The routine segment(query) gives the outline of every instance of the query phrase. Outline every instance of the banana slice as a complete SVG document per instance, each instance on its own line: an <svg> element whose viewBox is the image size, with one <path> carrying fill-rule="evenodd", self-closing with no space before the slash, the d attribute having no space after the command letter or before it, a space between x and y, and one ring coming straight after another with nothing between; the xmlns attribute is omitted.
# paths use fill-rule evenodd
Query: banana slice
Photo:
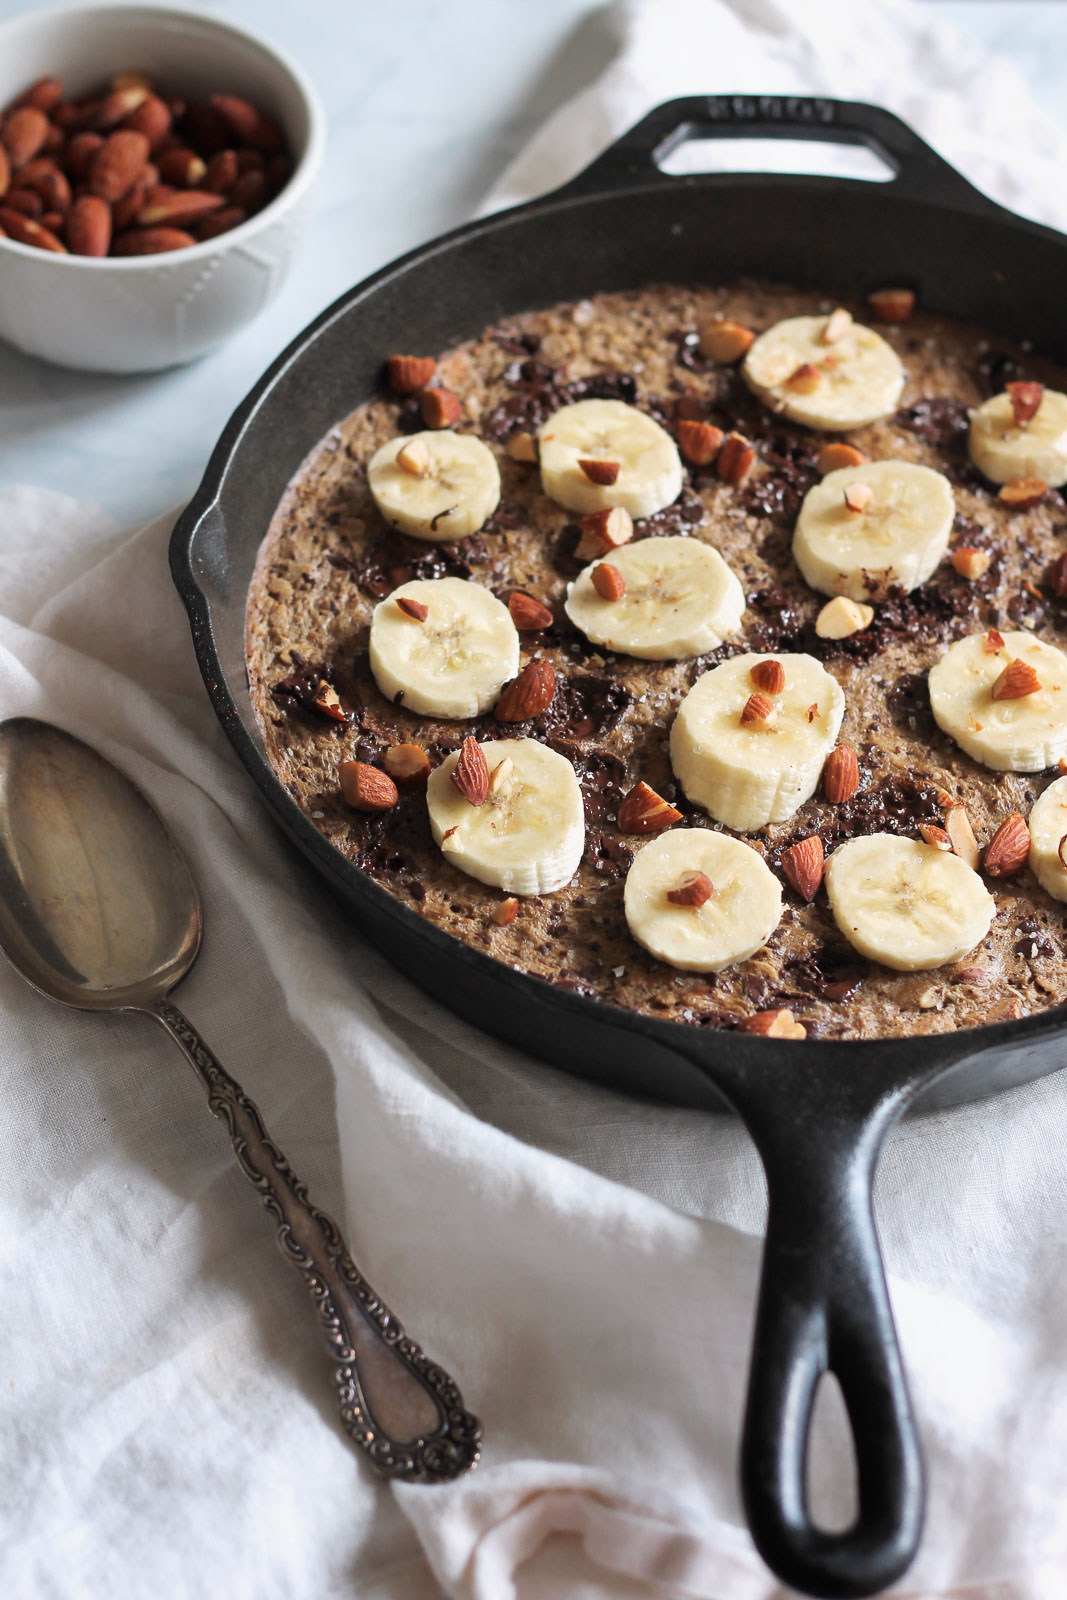
<svg viewBox="0 0 1067 1600"><path fill-rule="evenodd" d="M636 408L621 401L589 399L565 407L553 414L540 430L540 462L543 492L567 509L583 514L617 506L624 507L634 519L649 517L675 501L683 486L683 467L675 442L657 422ZM611 466L618 466L617 475L610 481L594 482L578 464L583 460L603 465L600 477L609 478Z"/></svg>
<svg viewBox="0 0 1067 1600"><path fill-rule="evenodd" d="M927 467L904 461L884 460L831 471L805 495L795 530L792 553L807 584L827 595L843 595L860 602L883 598L892 585L910 591L930 577L946 552L955 514L953 487L943 475ZM847 489L859 509L851 509L845 498Z"/></svg>
<svg viewBox="0 0 1067 1600"><path fill-rule="evenodd" d="M490 792L484 804L476 806L465 799L451 779L460 754L456 751L431 773L426 789L432 836L448 860L470 876L515 895L540 895L554 892L568 883L578 869L584 849L585 827L583 798L573 766L561 755L532 738L489 741L480 745L490 772ZM506 780L494 787L491 774L509 758Z"/></svg>
<svg viewBox="0 0 1067 1600"><path fill-rule="evenodd" d="M737 831L746 833L789 818L815 791L825 759L836 741L844 711L844 694L834 678L808 654L742 655L726 661L701 676L683 699L671 731L670 756L673 770L689 799L702 806L714 819ZM784 684L766 697L773 710L773 719L741 722L751 697L761 692L751 670L766 660L777 660L784 671Z"/></svg>
<svg viewBox="0 0 1067 1600"><path fill-rule="evenodd" d="M477 437L448 430L432 430L391 440L376 450L367 467L368 485L380 513L388 524L411 537L444 543L463 538L480 529L499 504L501 489L499 469L493 452Z"/></svg>
<svg viewBox="0 0 1067 1600"><path fill-rule="evenodd" d="M825 316L798 316L780 321L758 337L751 346L741 369L747 384L765 404L793 420L811 428L839 431L865 426L895 411L905 382L904 368L892 347L876 331L847 319L843 332L829 343L824 341L833 320Z"/></svg>
<svg viewBox="0 0 1067 1600"><path fill-rule="evenodd" d="M478 583L454 577L406 582L375 607L370 627L369 658L374 678L382 694L417 714L453 718L472 718L492 708L504 684L519 672L519 636L507 607ZM404 599L418 612L425 606L425 618L413 615L399 604Z"/></svg>
<svg viewBox="0 0 1067 1600"><path fill-rule="evenodd" d="M651 538L621 547L607 559L625 581L625 595L613 601L602 597L595 586L593 574L599 562L587 567L568 588L565 610L571 621L595 644L639 658L658 660L692 658L718 646L739 628L746 602L741 584L717 550L691 537Z"/></svg>
<svg viewBox="0 0 1067 1600"><path fill-rule="evenodd" d="M1007 392L996 394L970 413L969 450L971 459L986 478L1000 485L1019 477L1035 477L1053 488L1067 483L1067 394L1045 388L1036 412L1028 422L1017 426L1010 396Z"/></svg>
<svg viewBox="0 0 1067 1600"><path fill-rule="evenodd" d="M996 771L1036 772L1055 765L1067 752L1067 655L1025 631L972 635L956 642L929 672L929 694L934 717L941 729L978 762ZM1005 687L1003 675L1008 668L1020 681L1016 687L1027 689L1034 673L1039 687L1029 692L1000 697Z"/></svg>
<svg viewBox="0 0 1067 1600"><path fill-rule="evenodd" d="M717 972L732 964L747 959L763 946L780 921L782 910L781 886L760 855L744 842L705 828L677 829L653 839L640 849L625 879L624 904L626 919L633 938L659 960L686 971ZM678 904L668 897L691 883L701 873L712 887L710 895L700 903Z"/></svg>
<svg viewBox="0 0 1067 1600"><path fill-rule="evenodd" d="M1052 896L1061 901L1067 901L1067 869L1060 848L1067 835L1067 777L1061 777L1053 782L1036 801L1028 819L1031 839L1029 865L1042 887ZM1067 844L1063 851L1067 855Z"/></svg>
<svg viewBox="0 0 1067 1600"><path fill-rule="evenodd" d="M873 834L854 839L838 847L828 859L825 881L832 913L843 936L864 956L901 972L926 970L956 960L979 944L988 932L997 906L976 872L954 854L915 840L884 834Z"/></svg>

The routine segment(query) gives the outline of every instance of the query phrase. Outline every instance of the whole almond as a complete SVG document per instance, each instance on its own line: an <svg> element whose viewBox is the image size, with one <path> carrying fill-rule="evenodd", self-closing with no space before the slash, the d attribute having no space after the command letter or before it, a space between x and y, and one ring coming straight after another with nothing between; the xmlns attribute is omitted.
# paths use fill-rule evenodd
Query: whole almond
<svg viewBox="0 0 1067 1600"><path fill-rule="evenodd" d="M892 288L875 291L868 295L868 302L877 319L886 324L898 324L907 320L913 313L917 297L912 289Z"/></svg>
<svg viewBox="0 0 1067 1600"><path fill-rule="evenodd" d="M266 176L262 171L250 170L240 176L230 191L229 197L233 204L240 206L250 214L259 209L266 202L268 189Z"/></svg>
<svg viewBox="0 0 1067 1600"><path fill-rule="evenodd" d="M159 150L171 129L172 121L171 110L158 95L148 94L126 119L124 125L128 129L142 133L148 141L150 150L153 154Z"/></svg>
<svg viewBox="0 0 1067 1600"><path fill-rule="evenodd" d="M235 142L232 130L214 106L202 101L192 101L180 112L172 105L172 114L186 143L205 161L222 149Z"/></svg>
<svg viewBox="0 0 1067 1600"><path fill-rule="evenodd" d="M55 168L39 175L32 186L41 198L45 211L55 213L65 216L71 206L71 187L65 174Z"/></svg>
<svg viewBox="0 0 1067 1600"><path fill-rule="evenodd" d="M39 221L42 229L50 232L63 242L61 237L65 224L65 215L59 212L51 211L44 213Z"/></svg>
<svg viewBox="0 0 1067 1600"><path fill-rule="evenodd" d="M626 595L626 584L622 574L615 566L603 561L594 566L591 576L591 582L597 594L603 599L610 602L616 602Z"/></svg>
<svg viewBox="0 0 1067 1600"><path fill-rule="evenodd" d="M681 420L677 426L677 433L679 449L683 458L691 464L701 466L709 464L716 456L722 444L724 435L722 430L704 421Z"/></svg>
<svg viewBox="0 0 1067 1600"><path fill-rule="evenodd" d="M716 363L729 364L739 360L746 352L754 341L756 333L736 321L726 318L717 318L704 325L699 334L699 348L703 354Z"/></svg>
<svg viewBox="0 0 1067 1600"><path fill-rule="evenodd" d="M755 458L755 451L746 439L736 432L730 432L725 438L718 455L716 466L717 474L722 481L735 487L740 486L751 471Z"/></svg>
<svg viewBox="0 0 1067 1600"><path fill-rule="evenodd" d="M541 602L519 590L512 590L508 599L508 609L516 629L520 631L539 631L551 626L553 619L552 611Z"/></svg>
<svg viewBox="0 0 1067 1600"><path fill-rule="evenodd" d="M85 195L75 201L70 212L67 225L67 239L70 251L78 256L102 257L107 255L111 240L112 224L111 210L106 201L97 196Z"/></svg>
<svg viewBox="0 0 1067 1600"><path fill-rule="evenodd" d="M685 873L675 888L667 892L667 900L673 904L699 909L711 898L714 892L714 886L706 874L701 871Z"/></svg>
<svg viewBox="0 0 1067 1600"><path fill-rule="evenodd" d="M1018 427L1025 426L1037 413L1044 395L1044 384L1034 381L1017 381L1006 384L1006 388L1012 407L1014 424Z"/></svg>
<svg viewBox="0 0 1067 1600"><path fill-rule="evenodd" d="M474 737L468 736L464 740L451 776L452 782L468 802L477 807L484 804L488 796L489 772L485 753Z"/></svg>
<svg viewBox="0 0 1067 1600"><path fill-rule="evenodd" d="M11 173L10 159L5 147L0 143L0 198L6 193L10 185Z"/></svg>
<svg viewBox="0 0 1067 1600"><path fill-rule="evenodd" d="M115 240L112 254L118 256L130 256L154 254L187 248L195 244L196 240L191 234L180 229L159 227L150 229L131 229Z"/></svg>
<svg viewBox="0 0 1067 1600"><path fill-rule="evenodd" d="M54 233L44 227L38 222L4 205L0 205L0 226L7 237L18 243L54 253L67 253L66 247Z"/></svg>
<svg viewBox="0 0 1067 1600"><path fill-rule="evenodd" d="M1026 823L1020 813L1012 813L998 828L986 848L983 865L987 875L997 878L1012 876L1022 870L1028 859L1030 847L1030 834Z"/></svg>
<svg viewBox="0 0 1067 1600"><path fill-rule="evenodd" d="M781 693L785 686L786 678L785 670L781 662L773 658L767 658L754 664L749 673L750 680L757 689L768 695L776 695Z"/></svg>
<svg viewBox="0 0 1067 1600"><path fill-rule="evenodd" d="M237 161L238 174L242 176L249 170L265 171L265 158L263 153L250 147L245 146L237 149L235 153Z"/></svg>
<svg viewBox="0 0 1067 1600"><path fill-rule="evenodd" d="M430 761L427 752L419 745L412 743L403 743L386 748L381 759L384 769L395 782L412 787L425 783L430 771Z"/></svg>
<svg viewBox="0 0 1067 1600"><path fill-rule="evenodd" d="M1047 492L1047 485L1040 479L1033 477L1018 477L1001 486L997 497L1000 502L1013 510L1021 511L1032 508L1044 498Z"/></svg>
<svg viewBox="0 0 1067 1600"><path fill-rule="evenodd" d="M0 138L9 157L11 167L16 171L34 158L43 147L49 131L48 118L42 110L32 105L26 105L11 112L4 121Z"/></svg>
<svg viewBox="0 0 1067 1600"><path fill-rule="evenodd" d="M630 834L643 834L661 831L681 819L681 812L671 805L646 783L639 781L623 798L617 813L617 826L620 832Z"/></svg>
<svg viewBox="0 0 1067 1600"><path fill-rule="evenodd" d="M814 900L824 877L825 857L823 841L817 834L797 841L782 853L782 870L791 886L809 903Z"/></svg>
<svg viewBox="0 0 1067 1600"><path fill-rule="evenodd" d="M66 147L66 163L69 176L75 183L79 183L86 178L92 159L103 144L103 136L98 133L87 131L73 136Z"/></svg>
<svg viewBox="0 0 1067 1600"><path fill-rule="evenodd" d="M34 190L23 189L16 187L10 189L4 198L4 204L8 209L33 220L39 220L43 214L44 208L41 198Z"/></svg>
<svg viewBox="0 0 1067 1600"><path fill-rule="evenodd" d="M153 198L161 193L168 194L176 191L161 189L157 186L151 191L143 176L112 206L112 230L114 234L119 234L133 225L151 195Z"/></svg>
<svg viewBox="0 0 1067 1600"><path fill-rule="evenodd" d="M848 467L859 467L870 459L864 452L853 446L840 441L831 441L820 449L816 464L817 471L822 475Z"/></svg>
<svg viewBox="0 0 1067 1600"><path fill-rule="evenodd" d="M340 764L338 775L341 791L346 802L355 809L364 812L381 812L389 809L397 804L399 797L396 785L388 774L369 764L356 760L348 760Z"/></svg>
<svg viewBox="0 0 1067 1600"><path fill-rule="evenodd" d="M737 1024L737 1031L744 1033L778 1039L803 1039L807 1037L807 1031L803 1024L797 1022L791 1010L784 1009L759 1012L743 1019Z"/></svg>
<svg viewBox="0 0 1067 1600"><path fill-rule="evenodd" d="M494 710L496 720L504 722L521 722L540 715L549 708L555 695L556 675L551 663L543 659L537 659L529 662L516 678L506 684Z"/></svg>
<svg viewBox="0 0 1067 1600"><path fill-rule="evenodd" d="M207 164L206 172L201 185L202 189L209 193L224 194L235 184L239 176L236 152L231 149L226 149L211 157Z"/></svg>
<svg viewBox="0 0 1067 1600"><path fill-rule="evenodd" d="M222 118L238 142L251 146L268 154L280 152L284 145L284 139L278 124L264 112L241 97L227 94L216 94L211 96L211 105Z"/></svg>
<svg viewBox="0 0 1067 1600"><path fill-rule="evenodd" d="M200 223L196 230L196 236L199 241L205 241L229 231L246 220L246 214L240 207L229 207L210 216Z"/></svg>
<svg viewBox="0 0 1067 1600"><path fill-rule="evenodd" d="M132 84L118 89L114 89L103 98L94 116L93 126L96 131L108 132L115 128L133 113L148 99L149 91L144 84Z"/></svg>
<svg viewBox="0 0 1067 1600"><path fill-rule="evenodd" d="M12 102L11 111L27 106L36 108L45 113L50 113L63 97L63 86L61 80L54 76L46 76L38 79L25 90Z"/></svg>
<svg viewBox="0 0 1067 1600"><path fill-rule="evenodd" d="M405 395L413 394L424 388L434 375L436 368L436 360L431 356L396 355L389 358L387 366L389 386L397 393Z"/></svg>
<svg viewBox="0 0 1067 1600"><path fill-rule="evenodd" d="M177 190L168 196L150 200L137 215L137 225L143 227L184 227L201 221L207 216L225 207L225 200L222 195L193 190Z"/></svg>
<svg viewBox="0 0 1067 1600"><path fill-rule="evenodd" d="M206 163L202 157L191 149L183 145L163 149L158 153L157 162L161 177L166 184L179 188L194 188L206 177L207 168Z"/></svg>
<svg viewBox="0 0 1067 1600"><path fill-rule="evenodd" d="M622 466L616 461L585 458L579 458L577 465L589 481L598 486L613 486L617 480Z"/></svg>
<svg viewBox="0 0 1067 1600"><path fill-rule="evenodd" d="M830 754L823 768L823 787L826 798L832 804L843 804L858 790L859 781L858 762L854 751L849 746L839 745Z"/></svg>
<svg viewBox="0 0 1067 1600"><path fill-rule="evenodd" d="M121 198L139 177L148 159L149 151L148 142L142 133L121 129L108 137L93 157L88 170L87 181L90 192L111 203Z"/></svg>
<svg viewBox="0 0 1067 1600"><path fill-rule="evenodd" d="M427 428L436 429L450 428L462 416L463 404L459 397L447 389L438 387L422 390L419 401L420 414Z"/></svg>

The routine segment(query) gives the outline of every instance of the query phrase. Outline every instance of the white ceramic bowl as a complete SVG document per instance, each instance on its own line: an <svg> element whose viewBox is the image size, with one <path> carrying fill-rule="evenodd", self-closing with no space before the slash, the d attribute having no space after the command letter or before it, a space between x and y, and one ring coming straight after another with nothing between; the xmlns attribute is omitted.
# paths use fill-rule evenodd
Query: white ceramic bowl
<svg viewBox="0 0 1067 1600"><path fill-rule="evenodd" d="M248 98L272 114L285 130L295 166L290 182L266 208L230 232L185 250L153 256L98 259L50 253L0 238L0 336L27 353L70 367L116 373L156 370L188 361L215 347L258 314L280 288L309 225L312 193L324 149L324 116L314 91L299 68L279 50L255 35L199 13L165 7L112 5L103 7L63 6L22 14L0 25L0 106L41 76L57 74L71 97L87 92L119 70L142 69L187 98L228 91Z"/></svg>

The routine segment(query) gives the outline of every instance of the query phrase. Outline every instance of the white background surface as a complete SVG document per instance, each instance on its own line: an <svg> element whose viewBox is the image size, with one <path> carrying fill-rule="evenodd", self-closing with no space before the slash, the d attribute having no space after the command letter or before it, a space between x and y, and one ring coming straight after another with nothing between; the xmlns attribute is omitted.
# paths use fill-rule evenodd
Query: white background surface
<svg viewBox="0 0 1067 1600"><path fill-rule="evenodd" d="M318 215L303 254L279 300L219 352L183 370L126 379L62 372L0 346L0 485L26 483L58 490L104 507L122 524L133 525L190 496L225 419L263 369L302 327L350 285L417 243L466 219L494 179L551 111L597 74L607 59L609 42L594 0L392 0L387 4L333 0L297 5L290 0L229 0L201 8L227 20L256 27L293 53L312 77L326 106L330 133ZM1018 63L1043 107L1067 123L1067 4L1062 0L926 0L939 12ZM0 0L0 20L26 9L18 0Z"/></svg>

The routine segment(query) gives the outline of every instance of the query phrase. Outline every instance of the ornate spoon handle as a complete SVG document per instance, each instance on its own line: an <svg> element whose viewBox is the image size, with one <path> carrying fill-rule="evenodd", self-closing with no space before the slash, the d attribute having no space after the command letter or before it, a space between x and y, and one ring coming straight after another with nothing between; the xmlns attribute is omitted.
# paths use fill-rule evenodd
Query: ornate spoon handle
<svg viewBox="0 0 1067 1600"><path fill-rule="evenodd" d="M255 1104L223 1069L189 1022L168 999L154 1003L148 1011L170 1032L206 1089L211 1110L226 1125L240 1166L276 1222L281 1252L301 1270L317 1308L331 1356L339 1363L336 1373L342 1423L382 1476L431 1484L455 1478L478 1463L482 1433L478 1419L464 1409L460 1393L450 1376L427 1358L356 1268L334 1221L309 1201L305 1187L269 1137Z"/></svg>

